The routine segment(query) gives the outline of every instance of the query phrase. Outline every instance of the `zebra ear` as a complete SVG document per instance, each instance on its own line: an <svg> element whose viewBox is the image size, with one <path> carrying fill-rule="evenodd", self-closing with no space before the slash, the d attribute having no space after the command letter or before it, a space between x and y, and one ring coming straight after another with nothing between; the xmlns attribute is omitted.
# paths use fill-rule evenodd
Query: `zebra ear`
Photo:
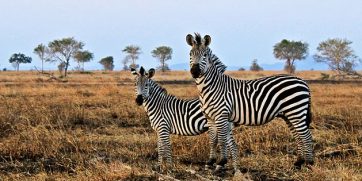
<svg viewBox="0 0 362 181"><path fill-rule="evenodd" d="M141 66L140 71L140 75L143 76L145 75L145 68L144 70L143 66Z"/></svg>
<svg viewBox="0 0 362 181"><path fill-rule="evenodd" d="M209 35L205 35L204 38L204 42L205 46L209 46L211 42L211 37Z"/></svg>
<svg viewBox="0 0 362 181"><path fill-rule="evenodd" d="M190 34L189 33L186 37L186 41L188 45L193 46L194 42L194 37Z"/></svg>
<svg viewBox="0 0 362 181"><path fill-rule="evenodd" d="M149 68L148 74L148 78L152 78L153 77L155 73L155 69L151 68L150 70Z"/></svg>
<svg viewBox="0 0 362 181"><path fill-rule="evenodd" d="M134 75L138 75L137 71L135 70L137 69L131 68L131 73Z"/></svg>

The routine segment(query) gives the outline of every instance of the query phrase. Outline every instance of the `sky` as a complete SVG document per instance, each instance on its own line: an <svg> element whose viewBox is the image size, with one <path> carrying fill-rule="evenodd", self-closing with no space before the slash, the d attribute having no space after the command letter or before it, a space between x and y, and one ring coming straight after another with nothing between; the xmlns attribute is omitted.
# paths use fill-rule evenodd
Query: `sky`
<svg viewBox="0 0 362 181"><path fill-rule="evenodd" d="M127 45L136 45L141 47L142 52L137 63L147 68L157 67L159 64L158 60L152 57L150 52L158 46L170 46L173 50L172 59L166 62L171 66L182 64L188 65L190 48L186 43L185 38L187 34L198 32L203 36L208 33L212 39L210 47L217 56L229 67L249 67L253 59L257 59L259 64L268 64L283 63L273 57L273 46L284 39L307 42L309 46L309 55L311 56L316 53L316 48L320 42L332 38L345 38L353 42L351 46L357 56L362 57L362 1L358 0L225 0L200 0L196 1L186 0L43 0L0 0L0 68L14 69L9 62L10 55L20 52L32 57L34 61L30 64L21 64L20 69L24 70L31 69L35 66L41 67L41 60L33 53L33 49L40 43L47 44L51 41L67 37L72 37L85 43L84 49L94 52L94 59L89 63L85 63L85 69L102 69L99 60L107 56L114 56L115 69L121 69L121 62L125 55L122 51ZM318 67L317 63L310 61L308 66L304 64L296 69L309 69L314 66ZM45 69L55 69L57 64L45 63ZM77 64L72 61L70 70Z"/></svg>

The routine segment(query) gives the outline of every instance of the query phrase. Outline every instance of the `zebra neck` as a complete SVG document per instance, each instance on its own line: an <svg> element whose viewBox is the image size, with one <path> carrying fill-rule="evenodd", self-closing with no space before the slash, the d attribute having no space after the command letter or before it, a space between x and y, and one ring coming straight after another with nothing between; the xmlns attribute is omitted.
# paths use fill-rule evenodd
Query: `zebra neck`
<svg viewBox="0 0 362 181"><path fill-rule="evenodd" d="M214 66L218 72L222 74L224 73L226 69L226 65L222 63L220 59L214 54L211 54L211 63L212 65L210 66Z"/></svg>
<svg viewBox="0 0 362 181"><path fill-rule="evenodd" d="M154 81L150 81L151 88L150 89L149 96L145 101L146 108L153 105L154 106L156 105L163 100L169 97L173 97L167 93L166 89L159 85L155 82Z"/></svg>
<svg viewBox="0 0 362 181"><path fill-rule="evenodd" d="M197 87L200 93L202 94L206 92L207 90L207 92L220 88L221 82L222 84L223 77L227 76L217 70L217 66L216 68L215 65L211 65L202 77L195 79L196 81Z"/></svg>

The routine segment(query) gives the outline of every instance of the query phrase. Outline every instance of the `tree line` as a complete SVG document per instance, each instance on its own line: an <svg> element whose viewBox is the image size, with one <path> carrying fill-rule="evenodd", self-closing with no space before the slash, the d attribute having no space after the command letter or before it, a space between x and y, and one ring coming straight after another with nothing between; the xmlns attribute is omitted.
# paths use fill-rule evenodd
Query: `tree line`
<svg viewBox="0 0 362 181"><path fill-rule="evenodd" d="M77 64L74 69L81 71L84 71L84 63L90 61L94 58L94 54L87 50L83 50L85 45L83 42L76 40L72 37L66 38L54 40L48 43L48 45L41 44L37 45L34 49L34 53L38 56L41 61L41 72L44 73L44 62L58 63L58 68L62 76L66 77L67 75L71 60L74 60ZM124 70L127 70L133 67L136 68L137 66L136 61L141 53L140 46L130 45L125 47L121 52L126 53L126 55L122 62L124 66L123 67ZM159 69L163 71L169 70L168 66L165 61L172 59L172 48L167 46L161 46L156 48L151 52L152 56L158 59L161 64ZM32 58L22 53L15 53L10 57L9 61L15 68L18 72L20 64L30 63L32 62ZM103 66L104 70L108 70L110 71L114 69L114 60L112 56L108 56L101 59L99 63ZM129 67L127 63L131 63Z"/></svg>
<svg viewBox="0 0 362 181"><path fill-rule="evenodd" d="M84 63L90 61L94 58L94 54L87 50L83 50L85 44L71 37L50 41L48 45L40 44L34 48L34 52L42 62L41 67L41 72L44 72L44 62L49 62L53 63L58 62L58 68L62 76L66 77L71 60L74 60L77 64L75 70L84 71ZM336 38L323 41L317 46L317 53L312 56L316 62L322 62L327 64L331 70L335 71L339 74L353 72L355 67L360 60L351 47L352 42L346 39L341 39ZM275 44L273 48L273 53L275 58L285 61L285 65L284 70L290 74L292 74L296 71L295 61L305 59L308 55L308 43L283 39L282 41ZM135 45L128 45L121 51L126 54L122 62L123 66L123 70L127 70L131 68L137 68L138 66L136 62L142 52L140 47ZM152 56L159 60L160 64L157 68L162 71L167 71L169 68L166 62L171 59L173 51L171 47L165 46L160 46L151 51ZM9 62L19 71L19 65L23 63L31 63L32 58L21 53L15 53L10 57ZM112 56L108 56L101 59L99 63L103 66L104 70L114 70L114 60ZM256 59L254 59L249 70L258 71L264 70L258 63Z"/></svg>

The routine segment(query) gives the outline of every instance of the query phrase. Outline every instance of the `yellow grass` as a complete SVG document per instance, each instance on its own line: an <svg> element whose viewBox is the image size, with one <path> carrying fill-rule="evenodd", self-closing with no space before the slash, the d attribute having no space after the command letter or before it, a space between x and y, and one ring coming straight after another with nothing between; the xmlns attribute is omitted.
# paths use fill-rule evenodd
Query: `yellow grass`
<svg viewBox="0 0 362 181"><path fill-rule="evenodd" d="M71 73L66 82L48 81L48 77L32 72L0 72L0 180L133 180L157 180L158 176L152 173L152 167L157 164L156 135L152 129L142 107L136 106L134 88L132 82L133 78L129 72L117 72L107 73L97 72L90 74ZM362 180L361 144L362 140L362 84L345 84L311 84L313 120L311 125L315 144L315 166L310 169L304 168L299 171L291 169L296 157L296 148L295 141L284 122L278 118L265 126L253 127L239 127L234 131L239 148L240 158L239 162L241 171L245 174L249 174L253 180L277 179L292 180ZM173 151L175 166L173 177L182 180L198 179L193 175L185 170L191 168L206 177L212 177L201 169L208 157L208 145L207 134L196 137L172 136ZM163 86L171 93L183 98L197 98L197 90L193 84L179 85L167 84ZM154 80L192 80L189 72L184 71L156 73ZM283 72L264 71L255 73L247 71L243 72L226 72L234 77L246 79L275 74ZM315 71L298 72L297 75L306 79L319 79L321 72ZM231 164L227 173L224 179L231 179Z"/></svg>

